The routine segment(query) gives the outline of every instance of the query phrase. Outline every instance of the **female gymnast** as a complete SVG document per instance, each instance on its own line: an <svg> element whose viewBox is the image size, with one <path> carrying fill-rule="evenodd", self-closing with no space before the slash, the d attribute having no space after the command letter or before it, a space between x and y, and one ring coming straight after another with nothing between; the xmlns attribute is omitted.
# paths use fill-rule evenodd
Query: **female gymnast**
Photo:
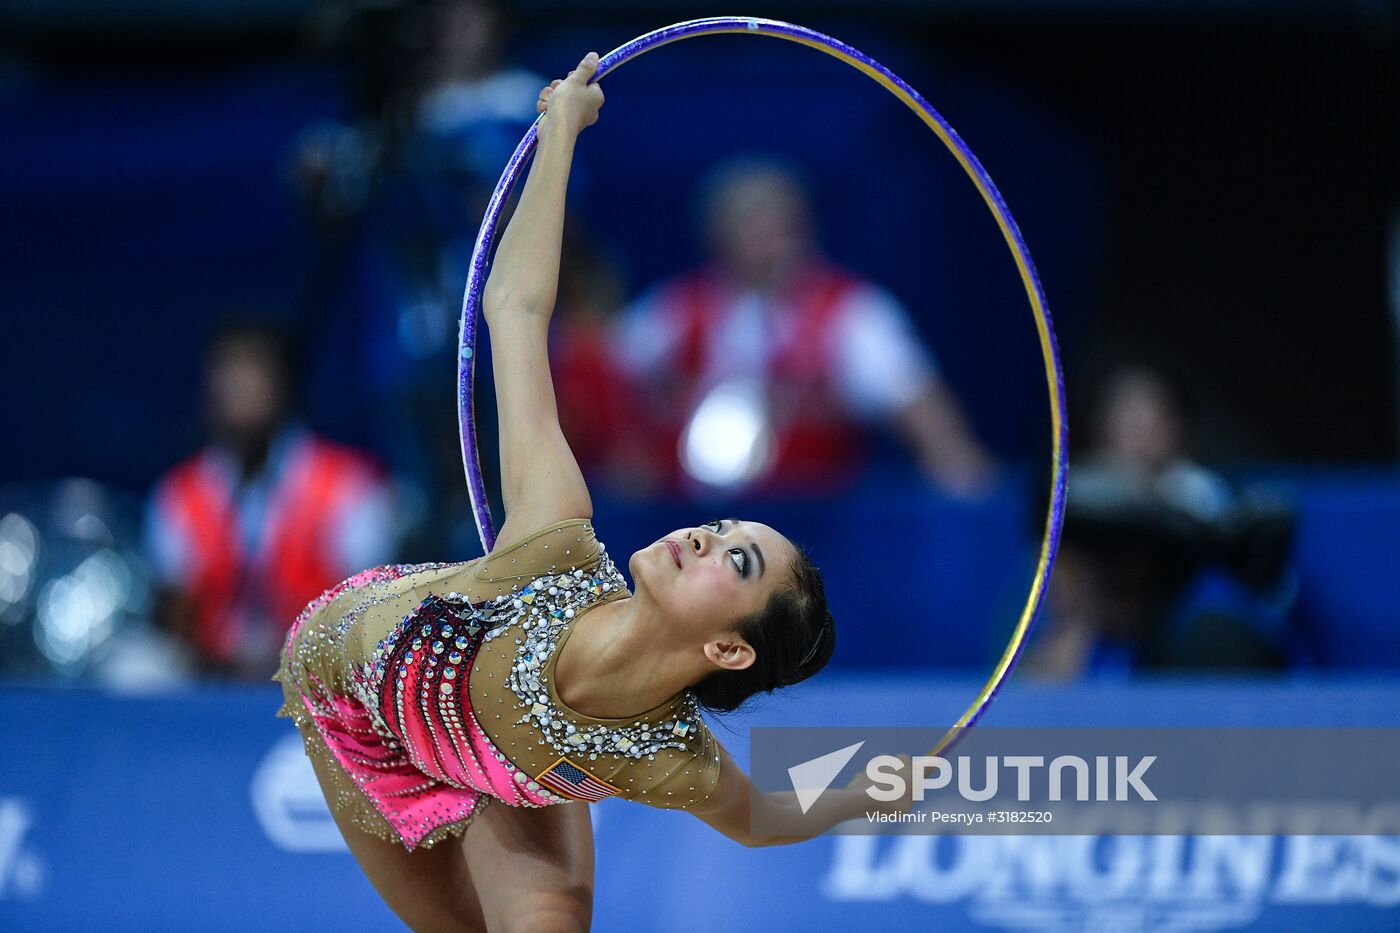
<svg viewBox="0 0 1400 933"><path fill-rule="evenodd" d="M566 77L541 90L538 149L514 217L503 236L484 294L484 315L492 335L506 521L489 556L463 563L388 566L362 572L319 597L294 622L277 676L287 701L278 713L295 719L339 829L374 887L403 921L416 930L571 931L589 928L595 859L588 804L612 796L689 812L745 846L792 843L812 835L754 836L750 817L797 812L793 793L759 795L701 720L699 708L730 711L750 696L802 681L825 666L836 637L818 573L804 552L765 524L728 519L676 530L630 557L633 593L593 533L589 492L559 427L546 347L547 326L555 303L567 180L578 134L597 120L604 92L588 82L599 65L592 52ZM864 777L821 797L806 818L823 829L872 809Z"/></svg>

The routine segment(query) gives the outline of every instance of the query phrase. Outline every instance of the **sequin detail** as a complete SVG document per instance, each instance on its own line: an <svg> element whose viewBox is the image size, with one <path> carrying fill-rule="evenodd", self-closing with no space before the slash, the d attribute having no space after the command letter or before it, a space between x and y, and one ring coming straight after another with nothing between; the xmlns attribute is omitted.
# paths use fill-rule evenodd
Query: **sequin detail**
<svg viewBox="0 0 1400 933"><path fill-rule="evenodd" d="M319 769L332 807L361 828L413 850L462 832L490 800L529 807L552 805L565 799L536 779L551 760L544 747L603 768L599 775L623 788L625 795L663 806L691 804L708 790L718 763L692 697L687 691L668 705L664 721L600 724L554 704L548 679L552 660L571 623L590 607L628 595L626 583L597 540L585 544L586 523L570 532L577 556L556 573L550 543L565 530L552 526L485 563L399 565L366 571L337 586L307 607L293 627L278 675L287 701L278 713L295 719L312 758L329 766ZM647 791L663 780L677 790L661 799ZM491 640L490 664L478 664Z"/></svg>
<svg viewBox="0 0 1400 933"><path fill-rule="evenodd" d="M291 718L302 735L307 754L321 765L319 771L326 785L327 801L337 812L348 815L354 826L378 838L403 844L408 848L428 847L462 832L492 798L473 790L438 788L408 761L396 739L384 739L388 732L375 704L366 705L356 700L352 676L344 679L335 660L356 636L364 610L389 601L388 585L412 574L455 566L437 563L387 566L361 572L325 592L301 612L291 627L281 665L273 679L283 684L284 702L277 715ZM356 597L352 606L340 613L326 611L336 600L349 593ZM411 828L405 837L405 821Z"/></svg>
<svg viewBox="0 0 1400 933"><path fill-rule="evenodd" d="M685 692L680 717L661 724L640 721L614 727L596 723L579 725L569 713L553 702L543 675L565 629L579 612L626 585L607 554L592 573L579 569L566 573L536 578L512 599L513 609L525 615L521 623L524 632L507 683L526 711L516 722L534 724L546 742L561 754L583 755L592 760L605 753L636 759L651 755L664 748L687 750L686 738L700 720L698 705L692 693ZM503 633L499 631L486 636L491 638Z"/></svg>

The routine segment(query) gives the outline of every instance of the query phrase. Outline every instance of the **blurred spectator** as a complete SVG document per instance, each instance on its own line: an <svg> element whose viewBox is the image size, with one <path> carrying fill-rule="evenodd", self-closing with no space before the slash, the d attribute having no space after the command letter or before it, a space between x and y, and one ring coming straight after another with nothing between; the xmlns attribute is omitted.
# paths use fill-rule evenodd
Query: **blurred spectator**
<svg viewBox="0 0 1400 933"><path fill-rule="evenodd" d="M322 591L363 568L386 563L393 555L391 494L375 465L366 456L318 438L291 416L295 367L290 342L279 330L260 324L240 323L225 327L211 344L207 364L206 404L209 444L159 479L150 508L147 542L153 575L163 591L158 612L163 623L195 648L207 672L259 679L271 675L286 631L301 608Z"/></svg>
<svg viewBox="0 0 1400 933"><path fill-rule="evenodd" d="M1097 424L1096 449L1085 463L1081 485L1100 483L1121 485L1146 498L1154 498L1204 521L1216 520L1231 504L1229 485L1218 475L1191 460L1186 451L1187 424L1184 405L1161 376L1142 367L1116 370L1107 380Z"/></svg>
<svg viewBox="0 0 1400 933"><path fill-rule="evenodd" d="M500 60L507 36L507 14L500 4L489 0L443 0L432 5L428 39L431 50L425 65L423 86L415 105L415 120L420 132L440 144L443 162L483 189L478 195L488 195L525 130L537 117L535 102L546 79L529 70L508 65ZM465 218L473 232L481 212L468 210Z"/></svg>
<svg viewBox="0 0 1400 933"><path fill-rule="evenodd" d="M1290 563L1292 511L1258 490L1235 492L1221 476L1191 460L1187 452L1188 425L1185 404L1165 379L1146 368L1123 368L1108 377L1095 423L1093 450L1071 470L1064 536L1050 587L1046 629L1027 662L1044 677L1065 678L1109 670L1128 671L1156 668L1275 669L1285 666L1290 650L1290 626L1296 586Z"/></svg>
<svg viewBox="0 0 1400 933"><path fill-rule="evenodd" d="M685 484L684 476L718 488L815 492L836 490L852 482L861 464L866 429L875 424L892 424L907 441L925 472L946 491L971 496L987 488L994 464L972 433L930 354L922 348L904 309L890 293L824 259L816 246L811 201L795 173L779 163L749 158L725 164L703 188L703 225L714 263L653 289L625 313L618 344L623 366L642 385L650 406L651 461L644 466L664 485Z"/></svg>
<svg viewBox="0 0 1400 933"><path fill-rule="evenodd" d="M455 399L442 376L455 365L462 292L477 228L490 193L515 146L536 117L535 99L547 79L502 61L509 29L508 10L497 0L439 0L429 3L357 3L323 29L359 78L358 123L321 123L304 131L297 157L297 179L320 234L321 280L315 289L320 330L358 310L362 369L370 386L367 403L375 442L405 486L402 505L410 530L406 551L413 558L469 557L480 552L462 477ZM497 502L493 381L477 379L478 437L489 497ZM489 347L482 341L477 366L489 374Z"/></svg>
<svg viewBox="0 0 1400 933"><path fill-rule="evenodd" d="M642 408L619 366L614 346L616 319L626 293L616 261L570 217L566 218L556 312L552 321L550 355L561 427L579 463L589 478L618 494L645 492L636 485L636 467L650 456Z"/></svg>

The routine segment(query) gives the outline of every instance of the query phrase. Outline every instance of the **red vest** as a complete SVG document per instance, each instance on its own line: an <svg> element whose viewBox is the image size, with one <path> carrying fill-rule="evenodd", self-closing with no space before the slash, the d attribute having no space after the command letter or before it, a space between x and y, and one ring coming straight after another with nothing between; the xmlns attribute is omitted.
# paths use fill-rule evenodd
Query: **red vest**
<svg viewBox="0 0 1400 933"><path fill-rule="evenodd" d="M562 319L556 326L551 343L551 362L558 414L562 430L576 459L586 474L614 466L619 453L635 445L635 437L644 431L641 422L642 414L601 327L574 324Z"/></svg>
<svg viewBox="0 0 1400 933"><path fill-rule="evenodd" d="M299 610L345 575L334 554L335 522L343 503L372 476L372 469L361 455L313 437L295 446L276 488L271 492L260 553L245 554L231 487L208 453L197 454L174 468L162 482L156 496L162 520L178 523L192 551L186 555L191 570L185 585L197 613L193 636L197 647L207 658L225 662L233 656L239 637L238 600L251 589L261 594L262 608L280 628L289 628Z"/></svg>
<svg viewBox="0 0 1400 933"><path fill-rule="evenodd" d="M847 484L854 476L862 449L861 432L848 415L836 387L830 333L838 313L858 280L832 267L814 265L802 273L796 287L783 298L797 318L786 343L773 348L768 361L768 397L775 436L775 452L770 470L749 490L758 493L800 489L805 492L831 491ZM727 292L713 276L701 273L678 282L675 294L680 306L682 336L675 359L684 383L674 400L666 438L674 460L681 433L707 387L700 384L711 347L706 335L714 326Z"/></svg>

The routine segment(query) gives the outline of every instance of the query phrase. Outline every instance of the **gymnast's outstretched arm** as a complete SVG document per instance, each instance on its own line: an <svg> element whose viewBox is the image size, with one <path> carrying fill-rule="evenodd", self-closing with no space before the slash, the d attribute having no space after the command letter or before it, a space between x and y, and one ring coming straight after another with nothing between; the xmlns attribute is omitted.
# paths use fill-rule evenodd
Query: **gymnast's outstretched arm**
<svg viewBox="0 0 1400 933"><path fill-rule="evenodd" d="M905 796L887 803L877 802L864 792L872 783L862 771L844 788L827 789L804 814L794 792L757 792L746 773L733 760L726 749L719 747L720 769L716 786L706 800L687 811L724 835L748 847L786 845L806 841L845 821L864 818L876 811L888 814L907 813L913 808L912 782L906 782ZM803 831L781 834L775 831L785 826ZM761 835L752 831L755 824L766 827L767 831ZM907 765L910 756L900 755Z"/></svg>
<svg viewBox="0 0 1400 933"><path fill-rule="evenodd" d="M555 81L541 92L538 108L547 115L539 124L537 149L522 195L501 241L483 295L483 315L490 331L500 430L500 467L506 519L495 544L498 551L543 526L572 518L591 518L592 505L582 474L560 428L548 358L547 331L556 301L567 184L578 133L595 122L604 99L600 87L586 83L597 70L598 56L591 52L567 78Z"/></svg>

